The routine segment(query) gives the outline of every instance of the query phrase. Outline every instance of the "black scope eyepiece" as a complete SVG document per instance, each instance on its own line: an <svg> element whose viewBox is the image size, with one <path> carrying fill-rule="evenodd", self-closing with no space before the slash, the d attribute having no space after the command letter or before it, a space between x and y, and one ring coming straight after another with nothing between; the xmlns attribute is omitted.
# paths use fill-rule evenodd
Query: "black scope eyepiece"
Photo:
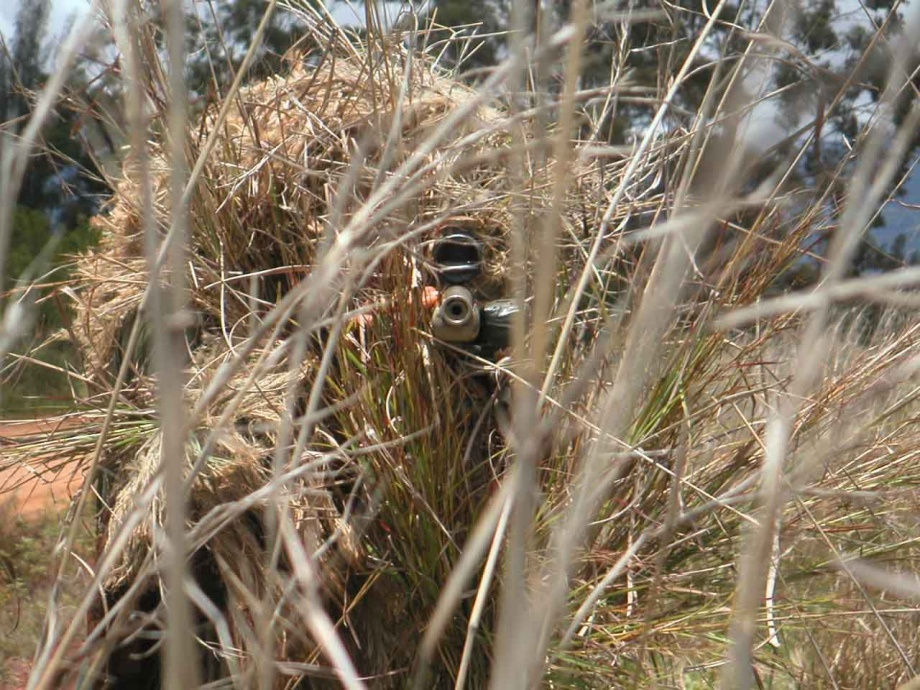
<svg viewBox="0 0 920 690"><path fill-rule="evenodd" d="M449 228L434 242L432 249L432 257L441 280L446 283L453 285L467 282L479 276L482 270L482 244L469 230Z"/></svg>

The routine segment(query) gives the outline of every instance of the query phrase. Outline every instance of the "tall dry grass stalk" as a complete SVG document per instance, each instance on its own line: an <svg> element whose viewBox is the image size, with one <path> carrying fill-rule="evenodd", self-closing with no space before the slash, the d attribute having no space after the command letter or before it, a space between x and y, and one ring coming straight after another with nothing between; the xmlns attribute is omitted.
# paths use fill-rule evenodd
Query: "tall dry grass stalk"
<svg viewBox="0 0 920 690"><path fill-rule="evenodd" d="M728 29L747 48L717 60L698 113L678 119L679 100L728 4L717 2L683 62L663 66L668 79L657 92L632 85L624 68L634 24L654 17L575 0L559 22L514 2L508 56L471 88L441 58L447 44L464 53L464 40L416 17L363 38L336 27L324 7L294 1L283 6L306 22L308 52L291 54L288 73L244 86L255 44L218 103L190 105L183 81L184 24L179 2L164 5L166 51L142 5L118 0L102 8L121 56L127 154L108 209L95 220L104 235L99 248L77 259L72 333L85 361L84 425L2 448L2 464L25 463L41 472L70 457L81 461L87 484L68 515L58 554L58 580L72 567L71 549L90 512L100 546L91 585L76 610L64 612L53 589L29 687L115 685L138 687L612 687L893 687L917 676L916 524L920 331L915 320L917 269L847 279L856 242L885 200L917 130L917 108L895 124L895 103L910 85L910 59L920 34L920 9L911 8L879 107L834 175L807 194L789 181L818 127L765 175L757 166L758 105L769 96L770 63L793 59L782 40L793 8L772 1L753 26ZM493 357L434 339L426 289L437 282L430 246L445 226L472 230L484 245L485 269L473 286L483 299L509 296L518 303L511 348ZM817 285L803 292L779 291L784 276L802 260L843 185L847 189ZM607 86L581 89L584 36L600 18L620 27ZM623 103L654 105L648 125L629 149L610 147L601 133ZM28 135L4 165L6 187L32 142ZM854 75L847 75L831 102L835 108ZM44 115L39 107L26 133L36 132ZM368 27L382 23L369 2ZM38 103L53 102L56 81Z"/></svg>

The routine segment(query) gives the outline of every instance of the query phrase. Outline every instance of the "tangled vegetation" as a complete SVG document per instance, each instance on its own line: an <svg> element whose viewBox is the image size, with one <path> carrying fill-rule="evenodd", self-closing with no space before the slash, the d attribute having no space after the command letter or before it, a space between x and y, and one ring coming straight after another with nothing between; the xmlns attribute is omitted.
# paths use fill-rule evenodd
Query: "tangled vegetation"
<svg viewBox="0 0 920 690"><path fill-rule="evenodd" d="M808 196L788 182L796 151L765 170L757 152L755 76L780 46L782 17L772 8L748 45L768 47L720 64L697 112L684 127L662 126L676 90L693 66L694 50L655 96L656 114L634 146L613 147L601 137L621 95L638 96L614 54L607 86L579 90L581 43L590 21L586 2L574 1L568 23L536 40L512 33L507 59L473 85L440 61L436 27L359 35L342 31L310 3L293 7L321 50L290 51L282 74L242 86L240 78L214 103L188 114L182 95L181 37L167 15L165 66L160 30L135 6L108 16L123 59L127 152L111 201L93 221L100 245L76 258L73 276L59 291L73 301L74 319L56 337L75 342L83 364L74 389L77 423L0 448L0 467L28 464L37 474L77 462L87 478L63 526L55 576L62 582L79 564L67 554L88 532L98 543L91 584L65 619L53 587L31 687L327 687L836 687L895 687L918 676L917 588L920 325L915 317L917 268L848 278L859 237L888 196L917 127L920 109L893 115L920 14L907 24L876 119L868 121L834 175ZM504 298L515 304L510 345L486 351L434 337L431 324L446 282L432 247L458 228L482 245L482 266L468 286L480 302ZM561 59L559 82L546 89L529 67ZM803 262L814 262L821 280L800 292L792 289ZM820 254L813 239L830 237Z"/></svg>

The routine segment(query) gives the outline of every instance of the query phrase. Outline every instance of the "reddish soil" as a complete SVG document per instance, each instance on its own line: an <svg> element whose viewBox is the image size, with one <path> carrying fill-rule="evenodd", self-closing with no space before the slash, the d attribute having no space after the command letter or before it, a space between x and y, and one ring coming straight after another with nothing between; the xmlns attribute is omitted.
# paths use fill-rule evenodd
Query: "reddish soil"
<svg viewBox="0 0 920 690"><path fill-rule="evenodd" d="M82 485L83 476L77 467L66 465L53 472L44 472L39 476L29 468L23 467L0 469L0 504L8 509L2 512L6 518L20 516L28 520L35 519L48 512L58 511L65 507L74 494ZM14 444L22 437L51 432L62 423L58 420L31 420L27 421L0 421L0 445ZM71 425L77 424L80 420L72 419L66 422Z"/></svg>
<svg viewBox="0 0 920 690"><path fill-rule="evenodd" d="M83 475L76 466L65 465L53 472L43 472L40 476L26 467L0 469L0 514L4 520L19 517L27 520L35 520L48 513L57 513L66 507L76 491L82 486ZM0 445L14 444L25 437L51 432L61 424L60 420L37 420L23 421L0 421ZM0 690L22 690L26 687L32 661L22 658L0 660ZM65 422L69 425L79 424L79 419L71 419Z"/></svg>
<svg viewBox="0 0 920 690"><path fill-rule="evenodd" d="M7 660L5 668L0 668L0 672L5 672L5 674L0 674L0 690L21 690L26 688L28 679L30 672L30 661L22 658Z"/></svg>
<svg viewBox="0 0 920 690"><path fill-rule="evenodd" d="M9 659L4 662L0 659L0 690L26 690L31 672L31 660L19 657L17 658ZM74 690L76 686L76 679L56 686L57 690ZM71 646L74 652L79 648L80 644L78 639ZM1 665L5 662L5 666Z"/></svg>

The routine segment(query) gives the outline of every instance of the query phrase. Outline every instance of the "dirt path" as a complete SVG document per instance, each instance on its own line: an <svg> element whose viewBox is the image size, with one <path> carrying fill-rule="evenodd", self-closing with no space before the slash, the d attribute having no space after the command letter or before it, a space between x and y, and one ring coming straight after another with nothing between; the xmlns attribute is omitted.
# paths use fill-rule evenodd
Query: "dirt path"
<svg viewBox="0 0 920 690"><path fill-rule="evenodd" d="M27 520L33 520L50 511L58 511L65 507L78 489L82 486L83 476L79 469L72 465L66 465L53 472L46 472L39 477L27 467L0 468L0 504L6 507L4 514L7 518L20 516ZM5 444L15 443L18 438L43 433L49 433L60 426L60 420L30 420L26 421L0 421L0 443ZM79 424L79 420L71 419L67 423L71 425Z"/></svg>

